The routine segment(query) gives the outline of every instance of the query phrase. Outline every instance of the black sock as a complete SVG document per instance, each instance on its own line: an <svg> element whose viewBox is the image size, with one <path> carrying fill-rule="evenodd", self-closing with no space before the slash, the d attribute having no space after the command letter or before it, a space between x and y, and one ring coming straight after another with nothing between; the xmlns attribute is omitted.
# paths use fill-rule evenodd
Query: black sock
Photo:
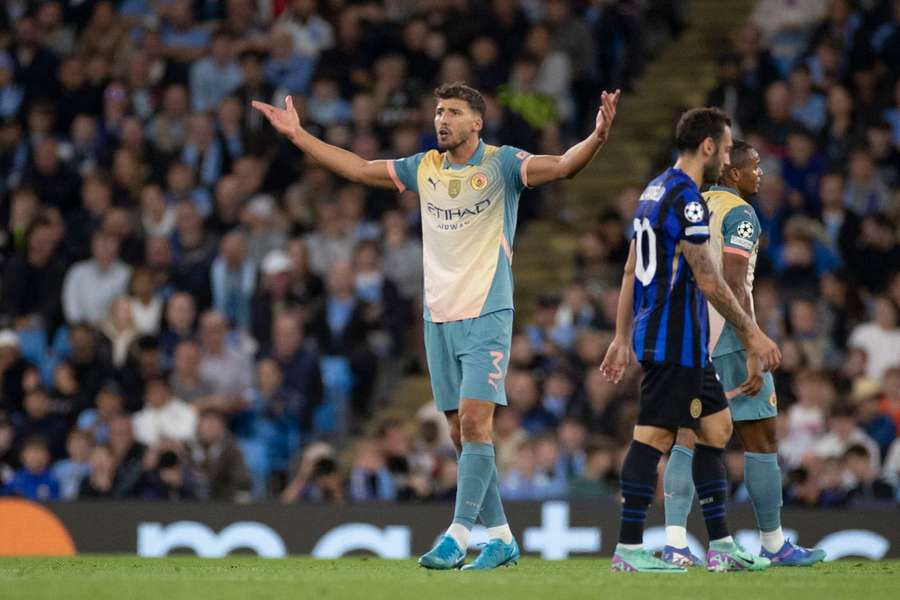
<svg viewBox="0 0 900 600"><path fill-rule="evenodd" d="M700 444L696 444L693 459L693 478L698 498L704 517L710 541L726 537L730 534L726 521L726 505L728 484L727 475L724 459L724 449Z"/></svg>
<svg viewBox="0 0 900 600"><path fill-rule="evenodd" d="M619 542L625 544L642 544L643 531L648 507L651 503L655 493L657 478L657 468L662 453L651 446L637 441L632 441L622 468L620 483L623 498Z"/></svg>

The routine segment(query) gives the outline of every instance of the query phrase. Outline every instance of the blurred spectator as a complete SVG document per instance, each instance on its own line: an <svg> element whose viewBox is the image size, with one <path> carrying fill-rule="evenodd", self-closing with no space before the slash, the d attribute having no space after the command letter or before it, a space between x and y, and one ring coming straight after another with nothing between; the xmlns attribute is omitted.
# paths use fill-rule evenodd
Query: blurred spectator
<svg viewBox="0 0 900 600"><path fill-rule="evenodd" d="M370 404L371 392L377 370L376 362L368 345L367 337L370 330L370 321L366 319L367 304L356 294L353 267L349 262L337 262L332 265L327 280L327 293L323 306L309 318L309 334L317 341L320 353L325 356L341 357L354 375L352 399L353 415L358 419L363 419L370 415L371 408Z"/></svg>
<svg viewBox="0 0 900 600"><path fill-rule="evenodd" d="M106 444L110 442L110 425L113 420L122 413L124 402L121 390L115 382L110 381L103 385L96 394L95 401L96 408L88 408L80 413L77 423L78 429L86 432L95 443Z"/></svg>
<svg viewBox="0 0 900 600"><path fill-rule="evenodd" d="M13 479L18 462L14 446L15 436L15 430L5 414L0 413L0 488Z"/></svg>
<svg viewBox="0 0 900 600"><path fill-rule="evenodd" d="M130 268L118 259L119 243L116 238L102 231L97 231L92 237L92 258L74 265L67 273L63 286L63 308L67 322L73 323L86 322L97 324L104 318L113 299L126 292L131 272Z"/></svg>
<svg viewBox="0 0 900 600"><path fill-rule="evenodd" d="M885 214L874 214L863 219L860 238L858 238L852 266L858 279L867 290L877 293L883 290L893 272L885 269L884 265L900 265L900 244L897 240L894 224Z"/></svg>
<svg viewBox="0 0 900 600"><path fill-rule="evenodd" d="M248 255L255 265L260 264L268 252L284 247L286 240L284 232L280 230L278 225L279 217L274 199L267 195L257 195L250 199L243 214L242 219L246 227L247 249Z"/></svg>
<svg viewBox="0 0 900 600"><path fill-rule="evenodd" d="M133 321L137 332L143 335L157 335L160 331L163 306L164 302L162 297L156 290L152 271L144 266L134 270L131 277L129 302Z"/></svg>
<svg viewBox="0 0 900 600"><path fill-rule="evenodd" d="M851 152L849 158L848 180L845 189L845 205L860 216L866 216L887 210L891 199L890 193L878 170L871 155L866 149L860 148Z"/></svg>
<svg viewBox="0 0 900 600"><path fill-rule="evenodd" d="M194 439L197 421L196 409L180 399L171 396L168 384L162 378L147 382L144 408L134 415L134 435L138 441L152 449L167 440L174 440L186 442Z"/></svg>
<svg viewBox="0 0 900 600"><path fill-rule="evenodd" d="M213 299L213 307L218 311L234 326L241 329L248 329L251 321L251 309L250 302L255 288L257 275L255 263L247 256L246 242L241 231L233 231L224 236L220 244L220 253L212 263L211 276L211 284Z"/></svg>
<svg viewBox="0 0 900 600"><path fill-rule="evenodd" d="M66 439L67 424L65 419L56 414L51 413L50 399L47 391L39 386L27 391L24 400L24 410L21 416L21 420L16 429L16 436L18 440L24 440L34 437L42 439L46 450L50 453L49 459L63 458Z"/></svg>
<svg viewBox="0 0 900 600"><path fill-rule="evenodd" d="M290 503L299 501L310 502L325 502L337 504L343 504L346 498L346 494L333 447L321 442L312 444L304 451L297 474L279 497L283 503Z"/></svg>
<svg viewBox="0 0 900 600"><path fill-rule="evenodd" d="M508 372L506 377L508 409L516 412L521 420L521 427L531 435L541 434L556 425L556 417L542 405L538 383L533 375L525 370L516 369Z"/></svg>
<svg viewBox="0 0 900 600"><path fill-rule="evenodd" d="M188 293L175 293L169 299L166 306L164 330L160 338L164 353L170 357L174 354L175 349L181 341L193 339L195 331L196 307L193 299Z"/></svg>
<svg viewBox="0 0 900 600"><path fill-rule="evenodd" d="M829 432L820 438L815 444L813 451L819 456L825 458L841 458L850 447L858 445L864 448L872 470L877 473L880 467L880 451L877 444L857 425L855 408L848 406L839 406L832 411L829 421Z"/></svg>
<svg viewBox="0 0 900 600"><path fill-rule="evenodd" d="M198 112L207 112L217 107L222 100L242 83L242 74L233 54L234 41L230 33L226 30L219 30L212 34L209 56L194 63L190 69L190 89L193 111Z"/></svg>
<svg viewBox="0 0 900 600"><path fill-rule="evenodd" d="M60 488L59 483L54 477L49 467L51 457L45 440L40 437L29 437L23 444L20 458L22 465L10 481L0 488L0 496L9 495L22 497L26 499L43 502L56 500L60 499Z"/></svg>
<svg viewBox="0 0 900 600"><path fill-rule="evenodd" d="M127 358L132 343L136 340L140 333L135 323L130 301L126 296L119 296L110 302L107 316L99 325L100 332L105 336L111 348L112 366L117 369L123 366Z"/></svg>
<svg viewBox="0 0 900 600"><path fill-rule="evenodd" d="M55 331L63 319L61 291L66 271L66 265L63 257L57 254L57 241L54 236L52 226L46 219L39 217L30 223L24 234L24 247L17 251L6 264L3 276L3 312L16 319L39 323L50 332ZM13 202L15 207L17 195L13 195Z"/></svg>
<svg viewBox="0 0 900 600"><path fill-rule="evenodd" d="M277 91L286 94L308 93L315 63L314 59L297 51L294 37L288 28L278 28L271 34L271 56L265 64L265 72L267 81L275 87Z"/></svg>
<svg viewBox="0 0 900 600"><path fill-rule="evenodd" d="M200 371L201 359L201 352L197 343L190 338L178 343L175 349L172 370L169 376L169 383L173 395L196 407L202 404L214 395L213 387L203 379Z"/></svg>
<svg viewBox="0 0 900 600"><path fill-rule="evenodd" d="M196 440L190 444L189 453L191 465L201 476L209 488L209 499L221 501L242 501L249 497L250 479L242 453L236 442L228 431L226 421L222 414L214 411L206 411L198 417Z"/></svg>
<svg viewBox="0 0 900 600"><path fill-rule="evenodd" d="M365 440L358 443L350 475L350 498L355 502L378 501L389 501L397 499L397 492L395 482L385 462L385 456L374 441Z"/></svg>
<svg viewBox="0 0 900 600"><path fill-rule="evenodd" d="M77 498L83 500L101 499L114 497L114 486L116 470L116 463L112 452L107 445L96 445L90 450L88 475L82 478L78 489Z"/></svg>
<svg viewBox="0 0 900 600"><path fill-rule="evenodd" d="M19 345L19 336L13 330L5 329L0 331L0 408L9 413L14 413L22 410L26 391L24 386L26 374L33 371L34 367L21 356Z"/></svg>
<svg viewBox="0 0 900 600"><path fill-rule="evenodd" d="M803 457L826 432L826 415L834 401L835 391L829 379L824 374L807 371L799 374L794 379L794 395L797 401L789 407L783 420L786 425L786 432L780 437L779 452L789 467L798 465Z"/></svg>
<svg viewBox="0 0 900 600"><path fill-rule="evenodd" d="M848 346L852 348L862 348L868 357L866 375L879 381L887 369L900 364L900 315L897 307L890 298L883 296L876 296L873 302L873 309L872 320L857 326L850 335Z"/></svg>
<svg viewBox="0 0 900 600"><path fill-rule="evenodd" d="M871 451L864 445L856 444L850 446L843 455L844 475L844 485L848 498L854 502L865 502L890 500L894 500L894 489L889 483L880 478L880 470L873 465Z"/></svg>
<svg viewBox="0 0 900 600"><path fill-rule="evenodd" d="M53 464L52 473L55 480L59 482L60 498L66 500L72 500L77 498L83 480L90 474L90 460L92 445L91 435L81 430L74 430L68 434L66 446L68 458L60 460Z"/></svg>
<svg viewBox="0 0 900 600"><path fill-rule="evenodd" d="M570 498L574 500L603 500L612 496L616 486L615 479L615 448L612 443L602 438L598 438L594 441L589 442L585 450L585 462L584 469L576 476L571 478L568 493Z"/></svg>
<svg viewBox="0 0 900 600"><path fill-rule="evenodd" d="M198 480L192 469L187 465L183 457L174 449L162 449L156 450L151 450L149 454L151 468L147 472L141 488L141 495L142 499L159 500L195 500L207 498L207 491L202 482Z"/></svg>
<svg viewBox="0 0 900 600"><path fill-rule="evenodd" d="M314 413L321 403L323 395L323 383L317 352L306 343L302 321L298 313L286 312L277 317L273 325L270 355L281 369L281 379L290 395L297 395L289 412L297 418L301 434L308 434L313 426Z"/></svg>
<svg viewBox="0 0 900 600"><path fill-rule="evenodd" d="M241 341L230 336L227 323L223 314L217 311L211 310L203 314L200 319L200 332L201 356L200 371L202 380L218 395L222 397L224 404L220 409L229 412L233 409L233 405L244 391L250 387L252 375L250 358Z"/></svg>

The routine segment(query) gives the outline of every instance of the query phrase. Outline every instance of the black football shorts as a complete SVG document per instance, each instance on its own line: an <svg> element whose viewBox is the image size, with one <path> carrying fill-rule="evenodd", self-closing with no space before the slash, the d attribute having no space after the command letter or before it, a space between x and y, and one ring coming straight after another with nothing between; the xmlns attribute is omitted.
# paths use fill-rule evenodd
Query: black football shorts
<svg viewBox="0 0 900 600"><path fill-rule="evenodd" d="M698 429L700 418L714 414L729 407L723 389L711 362L705 367L688 367L673 363L642 361L643 375L640 391L639 425L653 426L673 430L680 427Z"/></svg>

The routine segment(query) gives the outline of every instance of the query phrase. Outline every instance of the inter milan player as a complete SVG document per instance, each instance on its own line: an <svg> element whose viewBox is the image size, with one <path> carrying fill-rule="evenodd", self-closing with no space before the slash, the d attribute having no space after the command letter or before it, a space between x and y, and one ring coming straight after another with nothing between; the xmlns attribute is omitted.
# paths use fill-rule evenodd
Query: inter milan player
<svg viewBox="0 0 900 600"><path fill-rule="evenodd" d="M808 566L824 560L825 552L820 549L806 549L786 540L781 527L782 477L778 462L775 419L777 414L777 400L771 374L762 372L756 360L749 364L757 369L748 374L747 352L732 326L710 305L709 310L712 361L729 403L735 432L744 449L744 479L756 517L762 545L761 556L770 559L774 566ZM757 193L762 175L759 153L746 142L735 141L730 154L730 165L724 172L719 184L703 194L710 216L710 242L714 255L719 257L724 278L745 311L753 316L752 286L759 247L760 225L755 211L745 198ZM695 437L691 429L680 429L666 468L664 477L666 537L663 560L683 566L698 566L703 562L688 550L686 531L687 518L693 504L694 490L690 475ZM742 385L746 380L751 384L745 389Z"/></svg>
<svg viewBox="0 0 900 600"><path fill-rule="evenodd" d="M457 495L453 523L433 548L419 559L420 566L433 569L451 569L463 566L472 526L480 519L491 539L468 569L488 569L516 562L520 554L502 507L492 437L494 407L507 404L503 382L508 362L513 320L512 248L521 189L575 176L592 160L606 140L616 112L619 92L603 94L592 134L560 155L533 155L517 148L484 144L480 134L484 125L485 101L479 92L461 83L444 84L434 91L437 101L434 123L440 148L397 160L366 160L353 153L317 139L303 128L289 96L284 110L259 102L252 102L281 134L319 163L340 176L365 185L418 192L422 216L425 296L424 300L425 342L433 393L438 407L446 414L459 455Z"/></svg>
<svg viewBox="0 0 900 600"><path fill-rule="evenodd" d="M643 366L638 422L621 471L622 504L620 533L612 567L614 571L684 572L684 568L656 558L642 546L644 521L656 489L658 461L672 447L678 428L696 429L697 438L691 471L709 534L708 569L718 571L768 568L770 561L744 551L730 536L726 521L727 482L723 452L733 430L728 404L709 357L707 299L730 324L748 349L748 361L760 360L767 371L780 363L780 352L739 303L722 276L709 244L709 215L699 189L704 182L717 182L728 163L732 142L730 118L717 108L698 108L683 113L676 129L677 163L655 179L643 190L634 219L634 232L619 301L615 336L601 369L616 382L635 355Z"/></svg>

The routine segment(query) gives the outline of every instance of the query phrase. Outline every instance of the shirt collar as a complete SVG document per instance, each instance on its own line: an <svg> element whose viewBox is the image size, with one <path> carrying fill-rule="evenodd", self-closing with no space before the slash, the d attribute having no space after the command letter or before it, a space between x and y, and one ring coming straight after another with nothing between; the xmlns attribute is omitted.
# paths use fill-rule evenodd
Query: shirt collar
<svg viewBox="0 0 900 600"><path fill-rule="evenodd" d="M710 186L709 191L722 191L730 193L740 198L741 196L738 190L734 188L727 186L717 184Z"/></svg>
<svg viewBox="0 0 900 600"><path fill-rule="evenodd" d="M479 144L472 156L463 165L453 164L451 165L448 152L444 152L443 157L443 163L442 168L446 169L452 167L460 168L466 165L475 166L479 165L482 161L485 150L485 144L483 140L479 139Z"/></svg>

